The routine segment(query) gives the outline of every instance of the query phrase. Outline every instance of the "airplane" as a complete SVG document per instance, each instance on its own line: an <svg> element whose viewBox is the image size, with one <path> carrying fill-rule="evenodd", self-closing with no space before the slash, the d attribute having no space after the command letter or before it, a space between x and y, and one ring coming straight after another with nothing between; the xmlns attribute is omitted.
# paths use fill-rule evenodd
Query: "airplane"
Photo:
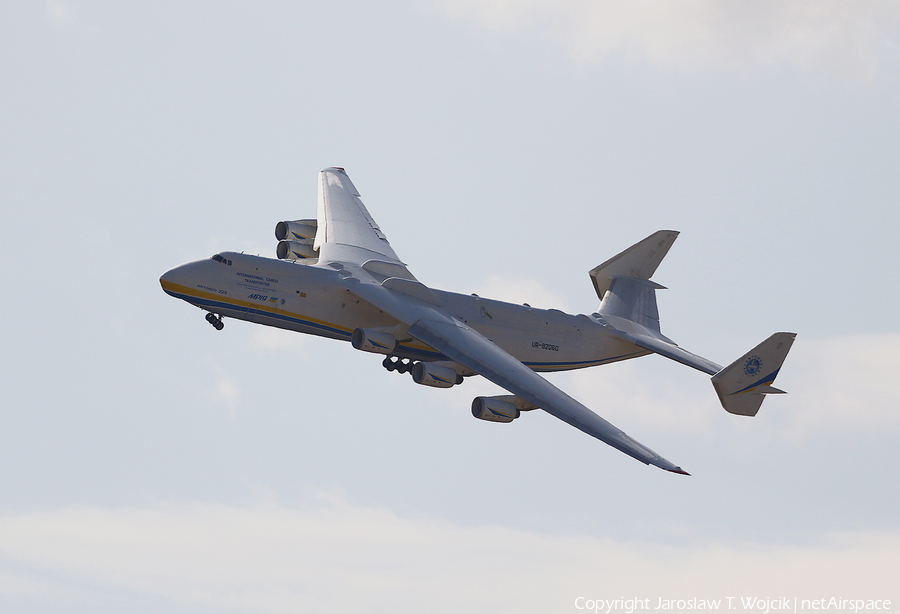
<svg viewBox="0 0 900 614"><path fill-rule="evenodd" d="M669 230L657 231L588 272L601 304L593 314L570 315L556 309L547 310L429 288L418 280L396 253L362 202L359 193L342 167L328 167L318 174L317 217L276 223L277 259L226 251L170 269L159 278L164 292L205 310L208 323L222 331L224 317L350 342L355 349L385 356L382 364L389 372L410 373L415 384L449 389L478 374L505 389L510 394L475 397L470 408L475 418L506 424L538 408L642 462L678 474L691 475L637 441L543 378L538 372L571 370L611 363L655 353L708 374L726 412L755 417L766 395L785 393L772 385L794 340L795 333L777 332L725 368L686 350L661 333L655 291L665 288L650 279L680 233Z"/></svg>

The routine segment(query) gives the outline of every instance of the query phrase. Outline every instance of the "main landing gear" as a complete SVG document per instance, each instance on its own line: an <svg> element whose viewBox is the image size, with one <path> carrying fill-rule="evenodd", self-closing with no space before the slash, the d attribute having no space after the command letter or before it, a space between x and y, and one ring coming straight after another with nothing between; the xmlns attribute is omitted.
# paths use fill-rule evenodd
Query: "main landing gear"
<svg viewBox="0 0 900 614"><path fill-rule="evenodd" d="M411 372L415 363L408 359L403 359L389 356L384 359L382 365L389 371L396 371L401 374Z"/></svg>
<svg viewBox="0 0 900 614"><path fill-rule="evenodd" d="M205 317L206 321L210 323L216 330L221 330L225 327L221 317L211 312L208 312Z"/></svg>

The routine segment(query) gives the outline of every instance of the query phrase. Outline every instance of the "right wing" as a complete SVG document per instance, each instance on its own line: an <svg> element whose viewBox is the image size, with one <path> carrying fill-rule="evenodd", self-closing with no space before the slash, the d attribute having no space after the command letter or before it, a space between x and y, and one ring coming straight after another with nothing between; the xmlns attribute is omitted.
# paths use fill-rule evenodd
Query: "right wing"
<svg viewBox="0 0 900 614"><path fill-rule="evenodd" d="M320 170L317 203L317 231L313 248L320 251L319 261L325 263L334 261L341 262L352 262L359 264L372 259L405 267L391 246L386 237L364 206L356 189L343 168L332 167Z"/></svg>

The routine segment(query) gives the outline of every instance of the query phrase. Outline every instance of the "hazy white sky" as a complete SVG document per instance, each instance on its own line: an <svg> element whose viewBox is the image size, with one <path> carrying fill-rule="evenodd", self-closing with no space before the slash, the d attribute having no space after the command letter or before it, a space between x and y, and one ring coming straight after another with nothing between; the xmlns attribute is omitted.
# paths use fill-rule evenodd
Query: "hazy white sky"
<svg viewBox="0 0 900 614"><path fill-rule="evenodd" d="M134 2L8 0L0 5L0 247L4 260L0 426L0 611L7 612L577 612L575 598L833 597L900 601L898 504L900 327L897 322L900 213L900 1L800 2L459 0L307 3L278 1ZM162 294L157 277L177 264L228 249L274 256L276 221L314 216L316 171L331 164L345 167L395 249L422 281L443 288L588 313L598 304L586 271L658 228L683 232L657 274L663 332L689 349L725 364L777 329L800 334L777 383L791 394L769 399L754 420L727 415L704 375L656 357L551 378L597 412L694 475L684 479L643 465L538 411L508 425L483 424L468 413L472 397L497 390L482 380L442 392L381 369L379 359L345 345L230 321L220 333L203 321L202 312Z"/></svg>

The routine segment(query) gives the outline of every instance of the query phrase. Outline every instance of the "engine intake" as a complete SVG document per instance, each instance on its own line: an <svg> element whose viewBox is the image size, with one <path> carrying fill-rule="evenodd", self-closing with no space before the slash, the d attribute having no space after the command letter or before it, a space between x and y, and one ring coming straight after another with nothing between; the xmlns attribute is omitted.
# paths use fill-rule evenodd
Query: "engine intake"
<svg viewBox="0 0 900 614"><path fill-rule="evenodd" d="M439 364L423 362L419 362L414 365L412 372L412 377L415 383L440 388L448 388L463 382L463 376L453 369Z"/></svg>
<svg viewBox="0 0 900 614"><path fill-rule="evenodd" d="M286 240L290 241L299 240L314 240L317 230L317 220L313 219L302 219L304 220L284 221L278 222L275 229L275 236L279 241Z"/></svg>
<svg viewBox="0 0 900 614"><path fill-rule="evenodd" d="M317 219L303 219L299 220L278 222L275 228L275 236L279 241L276 250L276 254L279 259L298 261L318 258L318 251L313 247L317 230Z"/></svg>
<svg viewBox="0 0 900 614"><path fill-rule="evenodd" d="M371 329L356 328L353 332L351 338L351 343L354 348L360 350L374 353L391 355L397 347L397 341L395 337L387 332Z"/></svg>

